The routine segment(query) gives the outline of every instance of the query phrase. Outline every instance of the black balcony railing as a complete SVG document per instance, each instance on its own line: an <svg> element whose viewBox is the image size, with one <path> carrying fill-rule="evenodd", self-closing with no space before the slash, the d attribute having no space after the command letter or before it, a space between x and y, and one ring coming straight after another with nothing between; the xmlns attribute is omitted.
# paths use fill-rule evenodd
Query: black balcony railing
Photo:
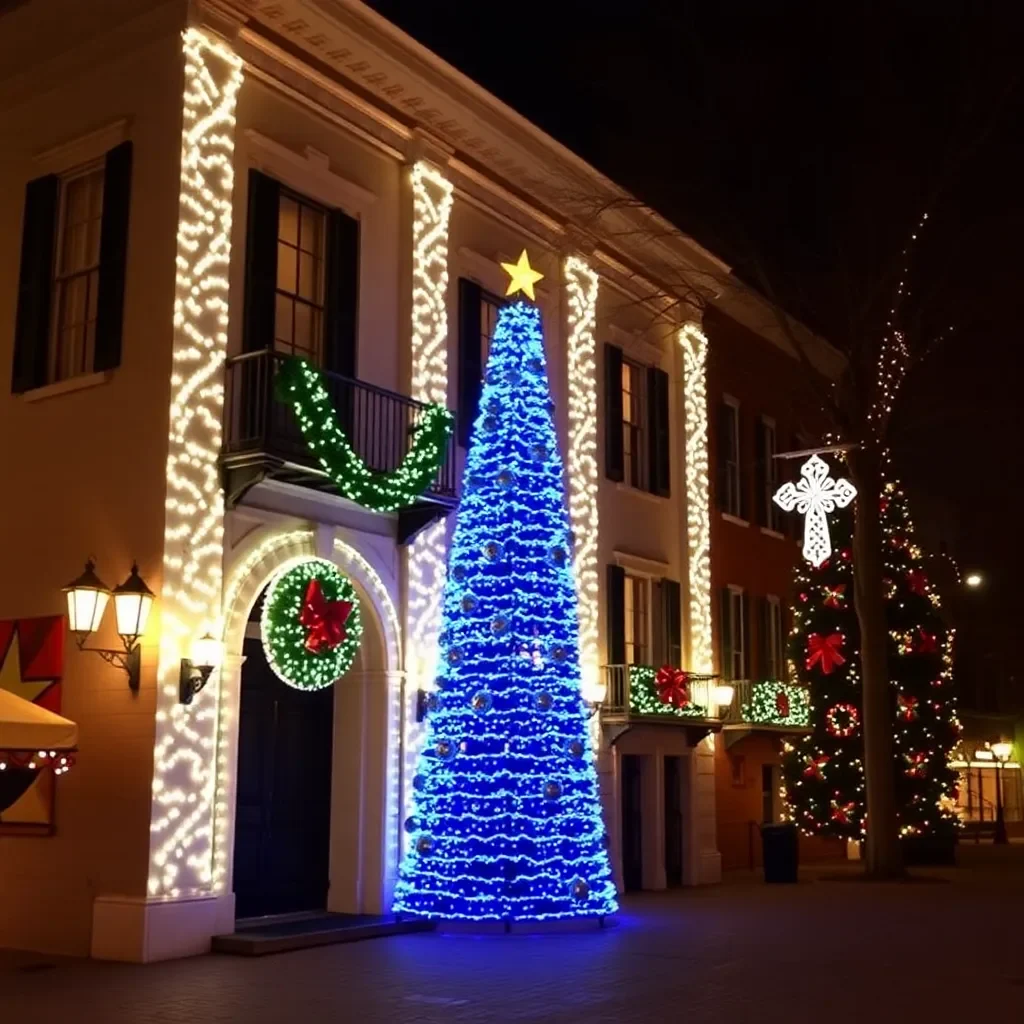
<svg viewBox="0 0 1024 1024"><path fill-rule="evenodd" d="M225 437L222 460L225 471L229 505L235 501L256 481L269 477L328 491L334 489L310 453L290 407L276 399L274 390L275 378L288 355L263 350L229 358L226 369L225 402ZM356 452L372 471L391 472L400 465L410 448L412 436L426 406L406 396L323 370L323 383L331 397L338 420ZM452 439L434 483L423 496L425 502L447 507L455 503L457 492L456 447Z"/></svg>
<svg viewBox="0 0 1024 1024"><path fill-rule="evenodd" d="M696 719L717 721L719 717L716 701L716 688L717 676L703 674L687 673L685 688L686 700L666 703L660 699L655 681L657 673L653 666L641 665L607 665L605 669L606 695L602 705L602 716L605 721L627 720L633 718L654 719L684 723Z"/></svg>

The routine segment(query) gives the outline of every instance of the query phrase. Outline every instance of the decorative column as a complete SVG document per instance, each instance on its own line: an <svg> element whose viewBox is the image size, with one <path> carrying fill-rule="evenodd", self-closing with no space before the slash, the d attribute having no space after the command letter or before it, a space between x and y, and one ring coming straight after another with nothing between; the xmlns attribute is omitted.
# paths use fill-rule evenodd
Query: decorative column
<svg viewBox="0 0 1024 1024"><path fill-rule="evenodd" d="M183 33L185 73L169 428L162 602L148 892L151 897L179 898L210 894L213 884L215 793L219 679L215 676L189 707L179 703L179 667L194 638L211 629L218 636L221 616L224 510L218 463L221 445L228 316L228 280L231 244L235 107L243 77L240 58L224 42L193 26Z"/></svg>
<svg viewBox="0 0 1024 1024"><path fill-rule="evenodd" d="M598 603L599 591L598 550L599 528L597 446L597 376L594 330L600 277L582 259L571 255L565 261L564 270L568 309L568 456L569 510L574 539L574 568L578 594L582 691L586 701L603 700L605 687L600 675L598 647Z"/></svg>
<svg viewBox="0 0 1024 1024"><path fill-rule="evenodd" d="M453 186L441 171L422 160L412 165L411 180L413 196L412 267L411 397L420 402L448 405L447 307L448 275L448 227L453 201ZM407 549L407 594L405 624L406 692L405 696L404 763L401 803L404 817L412 805L412 780L425 729L416 720L418 690L434 689L441 606L446 573L446 520L440 519L419 533ZM454 433L449 443L455 444Z"/></svg>
<svg viewBox="0 0 1024 1024"><path fill-rule="evenodd" d="M708 426L706 370L708 340L696 323L684 324L678 335L683 355L688 605L688 666L697 674L713 673ZM689 866L690 881L699 884L718 881L721 875L720 856L717 849L715 795L714 735L710 735L696 746L691 757L689 796L691 803L691 832L686 846L694 852Z"/></svg>

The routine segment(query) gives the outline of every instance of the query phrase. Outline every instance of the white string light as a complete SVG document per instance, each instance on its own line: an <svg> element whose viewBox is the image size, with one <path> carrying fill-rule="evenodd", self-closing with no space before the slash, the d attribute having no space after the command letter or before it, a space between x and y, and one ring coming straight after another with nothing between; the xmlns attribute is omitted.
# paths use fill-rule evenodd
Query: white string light
<svg viewBox="0 0 1024 1024"><path fill-rule="evenodd" d="M212 883L213 815L218 684L209 685L189 708L178 703L179 664L194 637L220 627L224 510L218 463L222 440L223 370L227 350L228 292L233 184L233 155L236 99L243 80L240 58L226 46L193 27L183 32L185 76L169 431L161 634L155 738L149 894L172 897L208 892Z"/></svg>
<svg viewBox="0 0 1024 1024"><path fill-rule="evenodd" d="M448 377L447 341L448 228L453 202L453 185L439 170L420 160L413 166L411 176L413 196L413 260L411 397L420 402L447 405ZM417 723L414 704L418 690L433 688L444 583L447 542L446 522L442 519L425 528L414 539L407 550L406 671L408 690L404 744L405 762L402 804L408 814L412 804L411 782L425 733L421 723Z"/></svg>
<svg viewBox="0 0 1024 1024"><path fill-rule="evenodd" d="M708 340L695 323L689 323L680 328L679 338L684 358L685 467L687 502L687 534L689 601L689 664L696 674L710 674L713 670L711 577L710 558L710 521L706 368Z"/></svg>
<svg viewBox="0 0 1024 1024"><path fill-rule="evenodd" d="M597 393L594 331L600 277L582 260L571 255L564 263L568 304L568 416L569 436L568 455L569 509L574 538L574 567L578 596L582 690L584 699L594 702L603 700L605 688L600 678L598 647L598 607L599 593L598 550L599 528L597 450Z"/></svg>

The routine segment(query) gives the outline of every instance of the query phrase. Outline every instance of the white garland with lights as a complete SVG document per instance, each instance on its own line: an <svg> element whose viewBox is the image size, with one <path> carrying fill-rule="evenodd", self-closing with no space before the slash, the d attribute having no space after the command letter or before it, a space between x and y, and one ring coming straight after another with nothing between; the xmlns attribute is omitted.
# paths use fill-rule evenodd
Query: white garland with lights
<svg viewBox="0 0 1024 1024"><path fill-rule="evenodd" d="M689 664L695 673L711 673L713 669L712 614L710 552L710 518L706 368L708 339L695 323L687 323L679 331L679 341L683 351L684 373L685 458L689 608Z"/></svg>
<svg viewBox="0 0 1024 1024"><path fill-rule="evenodd" d="M598 637L598 604L599 594L598 549L599 527L597 451L597 393L594 331L600 277L582 260L572 255L565 260L565 275L568 304L568 420L569 434L568 457L569 511L575 541L574 568L577 585L580 638L580 657L583 697L589 701L602 700L604 688L599 673Z"/></svg>
<svg viewBox="0 0 1024 1024"><path fill-rule="evenodd" d="M160 656L159 660L149 882L149 895L177 897L209 892L213 877L213 834L218 680L214 679L189 707L178 703L179 666L194 637L218 627L221 611L224 506L218 464L222 444L223 374L227 343L235 107L243 78L240 58L223 43L194 27L183 32L185 77L169 433Z"/></svg>

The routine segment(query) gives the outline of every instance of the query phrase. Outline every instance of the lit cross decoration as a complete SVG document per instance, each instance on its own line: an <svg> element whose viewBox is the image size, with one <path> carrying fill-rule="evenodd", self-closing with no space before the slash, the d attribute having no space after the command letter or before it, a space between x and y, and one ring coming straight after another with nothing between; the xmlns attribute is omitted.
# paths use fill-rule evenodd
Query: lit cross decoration
<svg viewBox="0 0 1024 1024"><path fill-rule="evenodd" d="M827 518L827 513L834 511L836 507L845 508L857 494L855 487L846 479L832 480L829 476L829 467L818 455L813 455L801 467L801 478L796 485L788 481L775 494L773 500L786 512L794 510L805 516L803 550L804 557L817 568L833 553Z"/></svg>

